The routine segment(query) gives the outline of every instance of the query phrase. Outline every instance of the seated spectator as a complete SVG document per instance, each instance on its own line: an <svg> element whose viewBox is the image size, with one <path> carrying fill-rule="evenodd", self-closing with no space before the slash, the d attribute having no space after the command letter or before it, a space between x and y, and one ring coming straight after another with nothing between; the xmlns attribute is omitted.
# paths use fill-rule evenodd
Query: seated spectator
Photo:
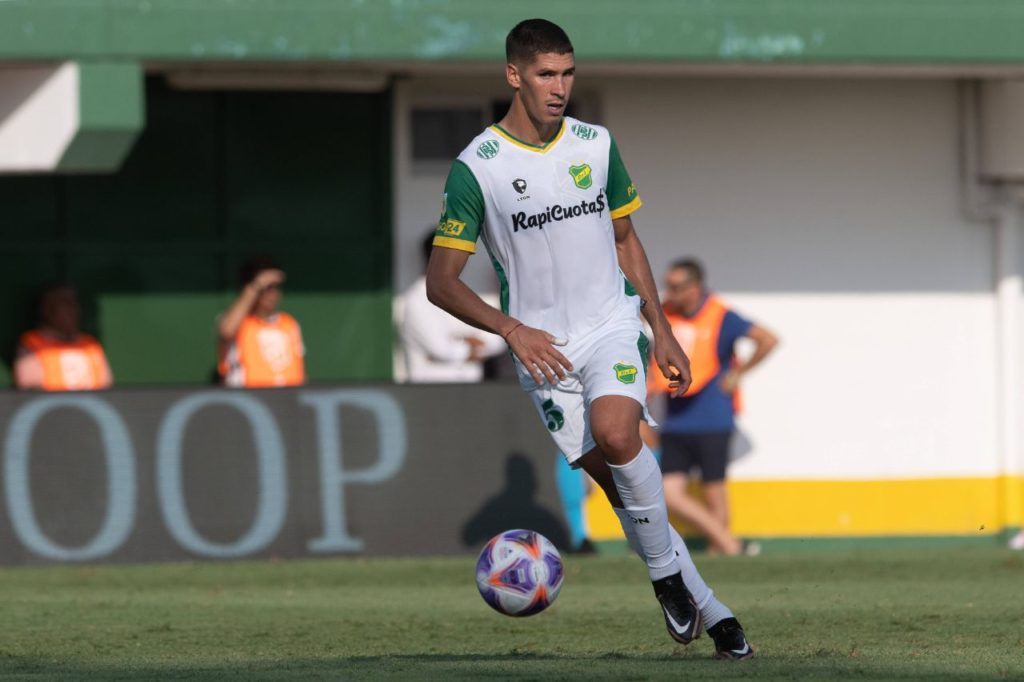
<svg viewBox="0 0 1024 682"><path fill-rule="evenodd" d="M484 375L483 360L508 350L505 342L498 336L475 328L457 319L428 301L426 291L426 278L424 273L402 295L401 303L403 310L400 332L409 382L425 382L453 383L482 381ZM432 227L422 245L425 266L429 261L435 231Z"/></svg>
<svg viewBox="0 0 1024 682"><path fill-rule="evenodd" d="M94 390L108 388L112 383L112 374L102 346L95 338L79 330L81 311L75 289L65 283L46 287L40 298L39 313L40 327L22 334L16 353L14 368L15 386L20 389L40 389L48 391Z"/></svg>
<svg viewBox="0 0 1024 682"><path fill-rule="evenodd" d="M291 315L278 309L281 301L285 274L270 258L260 257L249 260L241 269L242 290L236 299L219 320L219 356L218 372L226 386L256 388L302 385L305 381L304 356L305 352L299 324Z"/></svg>

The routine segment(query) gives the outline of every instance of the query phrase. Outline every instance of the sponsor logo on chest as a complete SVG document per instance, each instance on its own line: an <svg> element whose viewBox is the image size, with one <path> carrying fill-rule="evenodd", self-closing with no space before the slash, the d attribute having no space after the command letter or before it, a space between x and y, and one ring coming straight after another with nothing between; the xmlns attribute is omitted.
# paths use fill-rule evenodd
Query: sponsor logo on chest
<svg viewBox="0 0 1024 682"><path fill-rule="evenodd" d="M529 214L525 211L512 212L511 217L513 232L533 228L542 229L549 224L591 215L602 216L607 207L607 202L603 189L593 201L583 200L577 202L547 206L544 210L536 213Z"/></svg>

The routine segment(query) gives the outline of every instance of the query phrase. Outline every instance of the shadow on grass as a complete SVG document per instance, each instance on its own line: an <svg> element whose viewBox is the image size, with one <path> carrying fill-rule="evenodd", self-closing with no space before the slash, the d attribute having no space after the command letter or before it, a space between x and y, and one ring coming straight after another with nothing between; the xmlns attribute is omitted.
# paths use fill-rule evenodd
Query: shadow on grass
<svg viewBox="0 0 1024 682"><path fill-rule="evenodd" d="M962 680L1015 678L1021 671L1005 670L982 675L955 671L938 661L879 660L859 660L834 652L822 651L810 656L764 656L741 663L710 660L705 653L682 651L674 655L632 655L617 653L594 656L548 655L513 653L500 655L448 654L313 658L255 661L218 665L195 665L142 661L119 664L68 664L37 657L0 657L0 676L4 680L266 680L328 680L423 679L474 680L483 679L534 680L589 680L734 679L925 679Z"/></svg>

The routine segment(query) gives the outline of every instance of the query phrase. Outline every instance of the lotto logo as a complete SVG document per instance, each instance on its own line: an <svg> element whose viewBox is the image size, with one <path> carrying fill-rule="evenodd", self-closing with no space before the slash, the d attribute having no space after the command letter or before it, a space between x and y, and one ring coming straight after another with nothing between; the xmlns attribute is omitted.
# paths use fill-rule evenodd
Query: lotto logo
<svg viewBox="0 0 1024 682"><path fill-rule="evenodd" d="M452 219L447 219L440 224L440 230L445 236L456 237L462 234L465 228L465 224L464 222Z"/></svg>

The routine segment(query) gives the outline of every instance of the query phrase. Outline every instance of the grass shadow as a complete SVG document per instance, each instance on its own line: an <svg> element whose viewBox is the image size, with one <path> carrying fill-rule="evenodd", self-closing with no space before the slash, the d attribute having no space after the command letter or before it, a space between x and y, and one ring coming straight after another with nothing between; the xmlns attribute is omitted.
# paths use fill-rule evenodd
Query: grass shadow
<svg viewBox="0 0 1024 682"><path fill-rule="evenodd" d="M118 664L67 664L39 657L7 657L0 659L0 676L5 680L184 680L316 680L339 679L368 680L412 680L431 679L462 680L494 679L503 680L601 680L736 679L869 679L886 680L935 679L950 680L1017 679L1022 670L1008 670L990 675L951 670L938 661L856 660L838 652L822 650L808 655L764 656L740 663L710 660L704 652L696 653L680 649L677 655L634 655L618 653L584 656L511 652L506 654L442 654L306 658L257 661L217 665L146 662Z"/></svg>

